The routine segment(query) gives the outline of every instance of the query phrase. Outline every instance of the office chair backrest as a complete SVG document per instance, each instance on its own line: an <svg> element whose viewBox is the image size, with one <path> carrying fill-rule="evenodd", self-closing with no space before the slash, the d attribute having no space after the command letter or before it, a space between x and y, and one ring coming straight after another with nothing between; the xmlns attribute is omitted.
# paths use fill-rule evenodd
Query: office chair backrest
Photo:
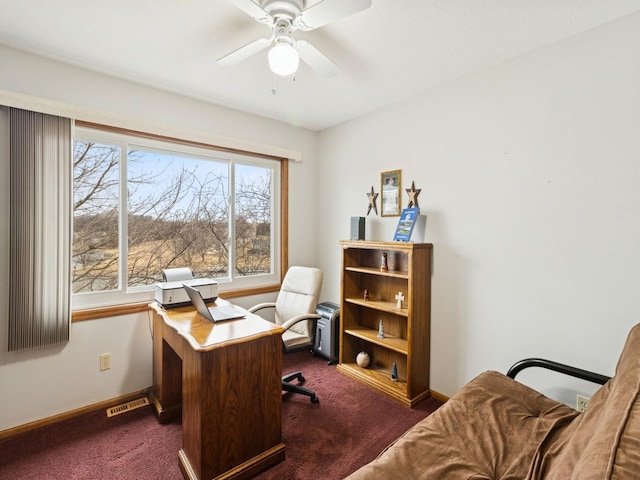
<svg viewBox="0 0 640 480"><path fill-rule="evenodd" d="M323 273L321 269L310 267L292 266L289 269L282 283L281 288L276 301L275 314L275 319L276 323L281 324L297 315L303 314L314 313L317 305L323 278ZM311 336L312 321L301 321L290 328L292 330L303 335Z"/></svg>

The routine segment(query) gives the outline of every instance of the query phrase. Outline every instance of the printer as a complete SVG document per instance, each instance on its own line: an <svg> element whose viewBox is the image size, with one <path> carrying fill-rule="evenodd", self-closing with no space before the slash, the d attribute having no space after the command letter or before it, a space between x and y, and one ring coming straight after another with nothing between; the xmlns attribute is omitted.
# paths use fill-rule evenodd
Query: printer
<svg viewBox="0 0 640 480"><path fill-rule="evenodd" d="M165 309L169 309L184 306L191 305L191 302L183 287L184 283L199 290L205 302L214 302L217 298L217 281L207 278L194 278L190 268L163 269L163 282L155 283L155 300L162 305Z"/></svg>

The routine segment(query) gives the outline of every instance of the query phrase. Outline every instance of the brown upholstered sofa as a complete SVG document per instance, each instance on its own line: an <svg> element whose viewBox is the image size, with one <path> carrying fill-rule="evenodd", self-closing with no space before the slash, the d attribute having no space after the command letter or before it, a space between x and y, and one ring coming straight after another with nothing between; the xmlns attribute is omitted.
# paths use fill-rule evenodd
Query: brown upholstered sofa
<svg viewBox="0 0 640 480"><path fill-rule="evenodd" d="M437 411L414 426L371 462L349 476L349 480L371 479L436 480L481 479L522 480L536 479L555 480L632 480L640 477L640 324L630 331L612 379L593 374L595 379L603 378L604 385L593 395L586 413L580 413L512 379L523 364L510 371L511 376L492 371L481 374L465 386ZM564 366L550 362L554 370L561 371ZM573 369L578 376L586 371Z"/></svg>

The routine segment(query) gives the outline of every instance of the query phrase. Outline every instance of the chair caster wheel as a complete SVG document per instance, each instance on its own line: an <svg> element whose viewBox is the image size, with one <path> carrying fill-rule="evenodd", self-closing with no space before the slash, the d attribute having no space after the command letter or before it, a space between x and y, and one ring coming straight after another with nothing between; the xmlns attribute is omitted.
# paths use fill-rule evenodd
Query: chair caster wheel
<svg viewBox="0 0 640 480"><path fill-rule="evenodd" d="M319 400L315 395L311 397L311 403L318 404L319 402Z"/></svg>
<svg viewBox="0 0 640 480"><path fill-rule="evenodd" d="M304 383L305 381L305 377L304 379L303 375L298 375L298 380L300 383Z"/></svg>

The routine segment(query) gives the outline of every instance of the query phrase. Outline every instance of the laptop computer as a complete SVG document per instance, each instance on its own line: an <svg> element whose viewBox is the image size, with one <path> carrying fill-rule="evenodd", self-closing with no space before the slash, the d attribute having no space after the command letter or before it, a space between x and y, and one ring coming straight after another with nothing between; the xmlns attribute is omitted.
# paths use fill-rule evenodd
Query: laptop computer
<svg viewBox="0 0 640 480"><path fill-rule="evenodd" d="M204 301L200 291L186 284L182 284L191 301L200 315L212 322L216 322L246 317L246 314L239 310L231 306L220 306L208 307Z"/></svg>

